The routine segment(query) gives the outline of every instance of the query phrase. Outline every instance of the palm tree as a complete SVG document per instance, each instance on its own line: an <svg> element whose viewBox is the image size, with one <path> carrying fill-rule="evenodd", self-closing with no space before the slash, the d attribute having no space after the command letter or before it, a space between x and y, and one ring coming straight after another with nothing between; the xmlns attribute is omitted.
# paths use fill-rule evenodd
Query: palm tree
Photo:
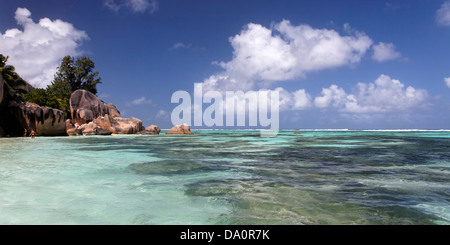
<svg viewBox="0 0 450 245"><path fill-rule="evenodd" d="M0 55L0 74L2 75L6 89L9 90L20 93L26 93L26 89L27 85L26 81L21 78L15 71L15 67L11 65L6 65L6 63L9 57L8 56L6 57L1 54Z"/></svg>

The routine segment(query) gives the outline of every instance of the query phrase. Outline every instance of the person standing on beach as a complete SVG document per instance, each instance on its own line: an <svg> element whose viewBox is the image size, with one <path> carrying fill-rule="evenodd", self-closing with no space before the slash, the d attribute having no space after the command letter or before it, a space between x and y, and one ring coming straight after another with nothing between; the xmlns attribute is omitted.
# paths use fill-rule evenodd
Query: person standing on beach
<svg viewBox="0 0 450 245"><path fill-rule="evenodd" d="M30 134L30 136L33 140L35 138L36 134L34 130L32 130Z"/></svg>

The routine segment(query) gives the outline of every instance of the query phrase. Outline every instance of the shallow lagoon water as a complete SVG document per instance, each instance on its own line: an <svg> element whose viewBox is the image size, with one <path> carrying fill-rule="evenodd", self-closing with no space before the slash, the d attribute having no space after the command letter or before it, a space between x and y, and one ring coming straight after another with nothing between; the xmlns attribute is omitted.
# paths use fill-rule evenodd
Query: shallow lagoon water
<svg viewBox="0 0 450 245"><path fill-rule="evenodd" d="M158 225L185 224L411 224L450 224L450 131L300 131L299 135L291 131L282 131L275 138L261 138L259 131L205 131L195 131L194 136L99 136L77 137L0 138L0 224L154 224Z"/></svg>

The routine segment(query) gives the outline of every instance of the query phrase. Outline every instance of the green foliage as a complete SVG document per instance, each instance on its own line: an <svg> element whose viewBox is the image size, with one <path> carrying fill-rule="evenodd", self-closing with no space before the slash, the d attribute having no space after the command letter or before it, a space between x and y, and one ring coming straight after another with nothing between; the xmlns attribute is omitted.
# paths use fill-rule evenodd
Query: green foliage
<svg viewBox="0 0 450 245"><path fill-rule="evenodd" d="M11 65L6 64L8 60L8 56L6 57L1 54L0 55L0 71L4 80L6 89L8 89L22 94L27 92L26 91L25 89L27 85L25 81L15 72L15 67Z"/></svg>
<svg viewBox="0 0 450 245"><path fill-rule="evenodd" d="M1 69L5 66L7 61L9 57L6 57L2 54L0 54L0 69Z"/></svg>
<svg viewBox="0 0 450 245"><path fill-rule="evenodd" d="M94 62L87 57L82 57L76 60L73 57L67 56L63 58L61 65L58 68L58 70L52 83L53 84L48 87L61 96L66 92L62 91L64 88L67 92L71 93L79 89L83 89L88 91L94 94L97 94L97 84L101 83L101 78L99 78L99 72L94 72L95 65ZM55 85L55 89L51 88Z"/></svg>
<svg viewBox="0 0 450 245"><path fill-rule="evenodd" d="M83 89L97 95L97 84L101 83L101 78L99 78L99 72L94 72L95 65L94 62L87 57L82 57L76 60L71 56L64 57L52 82L52 84L47 87L47 91L60 99L60 106L59 108L65 112L66 116L70 116L70 97L73 92L79 89Z"/></svg>
<svg viewBox="0 0 450 245"><path fill-rule="evenodd" d="M66 116L66 118L70 118L70 97L72 93L69 83L60 79L55 79L52 84L48 86L46 91L56 97L59 101L59 106L58 108L64 112Z"/></svg>
<svg viewBox="0 0 450 245"><path fill-rule="evenodd" d="M23 97L25 100L30 102L35 103L43 107L49 107L58 109L62 109L61 104L58 98L53 94L44 89L37 88L34 92L32 92L26 93Z"/></svg>
<svg viewBox="0 0 450 245"><path fill-rule="evenodd" d="M6 64L9 57L0 54L0 71L5 82L5 88L13 91L22 95L25 100L35 103L41 106L54 108L62 110L65 114L66 118L70 118L70 97L73 92L79 89L83 89L97 95L97 84L101 84L101 79L99 76L99 72L94 71L95 65L93 61L87 57L82 57L75 60L73 57L68 56L64 57L51 84L45 89L37 89L33 92L27 92L26 88L28 84L15 72L14 66L8 65Z"/></svg>

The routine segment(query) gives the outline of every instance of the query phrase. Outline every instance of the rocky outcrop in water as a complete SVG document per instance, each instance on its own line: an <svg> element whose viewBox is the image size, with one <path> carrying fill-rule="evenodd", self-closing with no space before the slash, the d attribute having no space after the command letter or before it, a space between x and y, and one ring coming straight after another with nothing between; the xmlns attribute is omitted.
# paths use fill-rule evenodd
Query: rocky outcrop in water
<svg viewBox="0 0 450 245"><path fill-rule="evenodd" d="M28 102L23 103L19 103L11 102L9 105L12 113L18 120L24 129L26 129L28 134L33 130L35 131L37 136L61 136L66 134L66 130L65 117L63 111L56 109L46 107L42 107L36 104Z"/></svg>
<svg viewBox="0 0 450 245"><path fill-rule="evenodd" d="M106 104L93 94L85 90L77 90L72 95L70 99L70 105L72 120L67 123L67 134L71 136L82 135L99 135L122 134L135 134L144 130L144 128L141 120L136 118L122 118L119 111L113 104Z"/></svg>
<svg viewBox="0 0 450 245"><path fill-rule="evenodd" d="M66 130L65 117L63 111L46 107L42 107L36 104L24 101L22 97L12 91L6 90L2 74L0 72L0 137L5 136L9 136L13 137L20 136L29 135L31 131L35 131L37 136L57 136L66 135ZM31 92L35 89L27 83L20 89Z"/></svg>
<svg viewBox="0 0 450 245"><path fill-rule="evenodd" d="M34 130L37 136L58 136L67 135L71 136L88 135L134 134L144 131L148 134L159 134L159 130L153 129L147 131L143 126L142 121L136 118L122 118L118 109L112 104L105 103L92 93L84 90L78 90L73 93L70 99L70 106L72 119L66 120L63 111L57 109L42 107L36 104L24 101L21 96L11 91L6 90L3 79L0 72L0 137L6 136L10 136L14 137L28 135ZM27 86L26 90L34 89L31 85Z"/></svg>
<svg viewBox="0 0 450 245"><path fill-rule="evenodd" d="M67 135L72 136L81 136L83 132L82 131L79 127L79 126L77 127L74 125L71 119L67 119L66 122L66 129Z"/></svg>
<svg viewBox="0 0 450 245"><path fill-rule="evenodd" d="M110 118L120 117L120 113L117 109L113 104L107 104L100 100L97 96L90 92L85 90L77 90L72 93L70 100L70 106L71 116L73 123L81 125L93 121L100 116L109 115L112 117Z"/></svg>
<svg viewBox="0 0 450 245"><path fill-rule="evenodd" d="M151 133L155 134L159 134L161 130L159 126L155 125L151 125L147 127L144 129L147 131L153 132Z"/></svg>
<svg viewBox="0 0 450 245"><path fill-rule="evenodd" d="M180 125L177 125L171 128L166 134L170 135L183 134L193 134L190 130L190 128L188 124L184 123Z"/></svg>
<svg viewBox="0 0 450 245"><path fill-rule="evenodd" d="M115 120L114 129L115 127L117 133L122 134L135 134L145 129L141 120L136 118L130 117L132 118L125 118L117 117L113 119Z"/></svg>
<svg viewBox="0 0 450 245"><path fill-rule="evenodd" d="M40 107L39 105L32 103L23 101L20 97L11 97L11 95L4 96L3 102L0 106L0 136L20 136L29 135L32 130L35 131L37 136L59 136L66 135L66 130L65 117L63 111L46 107Z"/></svg>
<svg viewBox="0 0 450 245"><path fill-rule="evenodd" d="M158 135L160 132L161 131L159 127L155 125L152 125L147 127L146 126L145 130L143 130L139 132L138 133L138 134L143 135Z"/></svg>
<svg viewBox="0 0 450 245"><path fill-rule="evenodd" d="M81 125L79 128L79 130L81 130L83 135L111 135L112 133L110 130L103 128L100 127L93 122L89 122L91 123Z"/></svg>

